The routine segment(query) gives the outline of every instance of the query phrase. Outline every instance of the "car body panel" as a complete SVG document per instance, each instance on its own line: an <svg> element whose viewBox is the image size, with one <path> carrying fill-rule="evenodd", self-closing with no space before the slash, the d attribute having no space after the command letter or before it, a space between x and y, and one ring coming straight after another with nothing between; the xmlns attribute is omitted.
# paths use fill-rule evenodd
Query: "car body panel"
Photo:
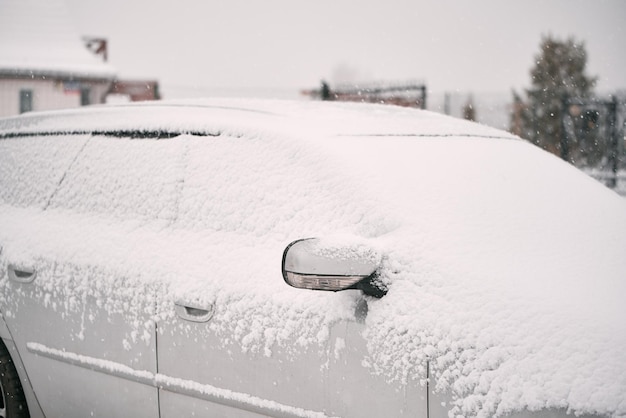
<svg viewBox="0 0 626 418"><path fill-rule="evenodd" d="M11 338L9 330L3 317L0 314L0 337L4 340L11 340Z"/></svg>
<svg viewBox="0 0 626 418"><path fill-rule="evenodd" d="M554 408L544 408L540 410L529 410L527 409L515 411L499 411L498 416L509 418L570 418L575 416L577 418L600 418L606 415L598 414L575 414L565 408L552 407ZM435 390L436 384L436 379L431 380L429 392L429 409L428 418L449 418L449 414L451 407L454 403L451 393L443 393Z"/></svg>
<svg viewBox="0 0 626 418"><path fill-rule="evenodd" d="M159 324L159 373L186 381L188 385L200 388L204 386L213 391L228 391L221 397L208 398L200 391L191 394L196 400L186 403L190 393L176 393L165 386L161 395L161 410L167 415L219 414L226 406L273 416L295 417L312 416L341 416L345 417L380 416L394 410L394 416L426 416L426 387L414 380L405 384L388 382L383 375L372 376L371 370L364 364L365 342L360 334L364 324L348 321L333 325L329 336L321 344L305 346L294 340L291 345L275 346L258 351L242 351L238 343L228 342L229 335L220 335L207 324L190 323L178 318Z"/></svg>

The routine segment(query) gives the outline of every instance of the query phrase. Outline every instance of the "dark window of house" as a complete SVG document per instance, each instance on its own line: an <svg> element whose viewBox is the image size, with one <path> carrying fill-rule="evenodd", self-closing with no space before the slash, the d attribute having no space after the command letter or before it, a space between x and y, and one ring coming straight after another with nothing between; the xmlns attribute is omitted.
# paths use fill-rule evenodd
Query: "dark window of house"
<svg viewBox="0 0 626 418"><path fill-rule="evenodd" d="M83 88L85 87L81 88L81 106L85 106L91 104L90 99L90 89L88 88Z"/></svg>
<svg viewBox="0 0 626 418"><path fill-rule="evenodd" d="M33 94L32 90L27 89L24 89L20 90L20 113L28 112L33 110Z"/></svg>

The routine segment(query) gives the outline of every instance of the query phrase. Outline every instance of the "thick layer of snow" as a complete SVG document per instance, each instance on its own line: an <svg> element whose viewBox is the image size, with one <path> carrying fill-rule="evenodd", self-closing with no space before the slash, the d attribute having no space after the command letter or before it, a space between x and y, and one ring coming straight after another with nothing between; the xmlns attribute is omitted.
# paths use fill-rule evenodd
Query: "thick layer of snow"
<svg viewBox="0 0 626 418"><path fill-rule="evenodd" d="M0 134L75 130L79 132L138 129L208 133L212 136L184 135L165 140L127 140L101 136L0 138L0 240L2 261L28 264L41 257L88 268L99 266L158 290L161 307L180 299L208 301L218 307L211 326L246 349L271 353L271 346L297 340L303 345L325 342L330 324L353 316L355 294L302 291L285 286L280 273L281 252L291 240L313 236L329 237L357 245L368 245L384 256L382 275L390 290L381 300L370 300L365 335L368 342L367 364L391 380L424 379L427 360L438 389L453 394L452 413L473 416L491 416L521 409L566 408L574 412L626 416L626 310L623 300L626 289L626 201L571 166L506 133L424 112L369 105L229 101L203 102L198 108L152 106L61 113L62 117L34 116L0 123ZM116 283L96 285L100 290Z"/></svg>

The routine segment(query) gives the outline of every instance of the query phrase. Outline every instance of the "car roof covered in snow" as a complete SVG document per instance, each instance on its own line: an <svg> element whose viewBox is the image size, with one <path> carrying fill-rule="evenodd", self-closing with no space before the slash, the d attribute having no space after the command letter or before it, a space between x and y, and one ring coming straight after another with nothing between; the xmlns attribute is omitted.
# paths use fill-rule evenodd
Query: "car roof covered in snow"
<svg viewBox="0 0 626 418"><path fill-rule="evenodd" d="M84 108L28 114L0 121L0 134L5 136L22 132L39 133L66 132L116 132L133 131L187 133L211 135L223 131L241 132L248 130L256 134L260 131L289 132L301 135L311 133L330 135L379 135L448 136L474 136L504 138L513 138L513 136L497 129L457 119L448 118L439 114L411 109L366 104L232 99L148 102L110 106L91 106Z"/></svg>

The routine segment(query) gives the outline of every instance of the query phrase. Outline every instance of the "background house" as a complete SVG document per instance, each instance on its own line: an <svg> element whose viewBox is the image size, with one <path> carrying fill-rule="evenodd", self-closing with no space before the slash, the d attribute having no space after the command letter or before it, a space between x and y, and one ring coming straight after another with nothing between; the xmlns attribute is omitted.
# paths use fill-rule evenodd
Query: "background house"
<svg viewBox="0 0 626 418"><path fill-rule="evenodd" d="M72 25L72 21L62 0L1 0L0 5L0 117L9 116L33 110L46 110L76 107L84 105L104 102L116 76L115 69L88 50Z"/></svg>

